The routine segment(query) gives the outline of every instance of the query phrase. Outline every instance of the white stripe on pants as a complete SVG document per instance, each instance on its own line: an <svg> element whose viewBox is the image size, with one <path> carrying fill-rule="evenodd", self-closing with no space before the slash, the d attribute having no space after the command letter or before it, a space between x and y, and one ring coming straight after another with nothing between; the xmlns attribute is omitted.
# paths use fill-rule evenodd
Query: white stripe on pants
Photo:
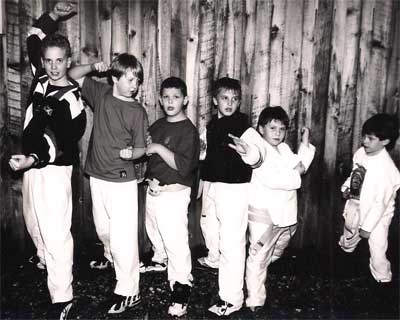
<svg viewBox="0 0 400 320"><path fill-rule="evenodd" d="M246 285L248 293L248 296L246 300L246 305L250 307L263 306L266 299L266 292L265 283L267 276L268 266L279 258L288 244L296 229L296 226L280 227L274 225L268 213L265 213L264 221L263 223L259 222L249 221L249 233L250 247L255 244L264 234L269 236L265 240L264 245L254 254L250 249L246 264Z"/></svg>
<svg viewBox="0 0 400 320"><path fill-rule="evenodd" d="M40 169L31 169L24 173L22 191L24 200L23 201L24 216L27 228L37 248L39 258L45 260L47 271L47 283L52 303L70 301L73 297L72 282L73 278L72 274L73 256L73 239L70 230L71 226L72 208L72 195L71 184L72 166L59 166L49 165Z"/></svg>
<svg viewBox="0 0 400 320"><path fill-rule="evenodd" d="M215 182L211 182L208 194L209 199L215 207L217 219L219 220L219 246L220 250L219 273L219 295L221 299L230 303L236 306L243 304L243 293L246 239L248 198L248 183L238 184L234 184Z"/></svg>
<svg viewBox="0 0 400 320"><path fill-rule="evenodd" d="M207 181L204 181L203 191L202 198L202 208L200 220L200 225L201 229L205 242L208 252L207 260L214 264L218 265L220 256L219 247L219 222L216 215L216 210L214 202L212 198L208 195L211 183Z"/></svg>
<svg viewBox="0 0 400 320"><path fill-rule="evenodd" d="M190 200L190 194L191 190L189 187L179 191L163 191L157 196L152 196L147 191L146 206L146 230L154 248L158 252L165 250L168 260L168 281L191 285L192 280L191 269L192 269L188 235L188 207Z"/></svg>
<svg viewBox="0 0 400 320"><path fill-rule="evenodd" d="M104 256L114 263L117 282L114 292L119 295L128 296L139 294L139 265L138 242L138 212L137 181L121 182L112 182L90 177L90 183L93 208L93 213L94 221L97 233L104 246Z"/></svg>

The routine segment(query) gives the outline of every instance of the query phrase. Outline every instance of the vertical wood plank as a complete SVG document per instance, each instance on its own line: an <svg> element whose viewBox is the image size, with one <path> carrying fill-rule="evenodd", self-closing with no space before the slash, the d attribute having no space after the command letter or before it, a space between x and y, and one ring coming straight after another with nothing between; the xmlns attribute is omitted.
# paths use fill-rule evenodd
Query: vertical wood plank
<svg viewBox="0 0 400 320"><path fill-rule="evenodd" d="M271 1L258 0L256 10L256 35L254 63L254 68L252 73L251 88L252 95L251 100L251 111L250 120L252 125L256 125L260 111L268 105L269 101L268 93L269 81L268 77L269 73L269 61L270 39L271 22L273 5Z"/></svg>
<svg viewBox="0 0 400 320"><path fill-rule="evenodd" d="M283 83L282 78L283 57L284 47L284 43L286 16L286 0L274 0L273 3L274 8L273 11L271 31L271 52L270 57L269 88L270 102L269 102L271 106L281 106L282 104L281 100L282 92L281 93Z"/></svg>
<svg viewBox="0 0 400 320"><path fill-rule="evenodd" d="M214 18L215 2L213 1L205 1L200 4L200 29L199 44L200 56L198 98L198 110L197 125L199 132L202 132L205 128L212 115L213 106L212 99L212 87L214 70L215 52L215 40L216 36L215 31L215 26L216 27Z"/></svg>
<svg viewBox="0 0 400 320"><path fill-rule="evenodd" d="M244 30L244 47L243 49L241 75L242 92L241 111L248 115L250 114L251 106L251 89L252 71L254 67L254 63L256 35L256 9L257 1L246 1L244 11L245 9Z"/></svg>
<svg viewBox="0 0 400 320"><path fill-rule="evenodd" d="M233 0L229 5L231 14L233 17L234 42L234 49L233 53L234 57L233 73L232 74L235 79L241 79L241 65L243 50L244 38L244 6L245 8L244 0Z"/></svg>
<svg viewBox="0 0 400 320"><path fill-rule="evenodd" d="M358 148L361 140L361 131L363 123L374 114L383 110L384 96L386 87L388 56L388 49L390 33L390 27L392 16L392 11L393 1L386 1L373 0L363 2L362 11L361 29L360 50L360 62L357 85L357 112L354 125L353 152Z"/></svg>
<svg viewBox="0 0 400 320"><path fill-rule="evenodd" d="M188 18L187 14L188 10L188 1L172 0L171 25L171 74L184 79L186 74L186 60L187 40L186 42L188 23Z"/></svg>
<svg viewBox="0 0 400 320"><path fill-rule="evenodd" d="M215 7L216 31L215 61L214 80L227 75L226 62L225 60L226 56L226 50L227 46L225 44L226 30L225 30L227 26L228 4L227 0L220 0L216 2Z"/></svg>
<svg viewBox="0 0 400 320"><path fill-rule="evenodd" d="M197 111L198 89L199 67L199 21L200 13L199 2L195 0L188 0L188 27L186 59L186 82L188 90L189 102L187 109L187 116L196 126L197 122Z"/></svg>
<svg viewBox="0 0 400 320"><path fill-rule="evenodd" d="M142 1L138 0L132 0L128 2L128 52L136 57L140 61L142 61L142 32L143 28L142 23Z"/></svg>
<svg viewBox="0 0 400 320"><path fill-rule="evenodd" d="M105 0L99 0L99 10L100 36L101 60L107 64L110 64L111 60L111 51L112 39L110 31L112 27L111 20L111 1Z"/></svg>
<svg viewBox="0 0 400 320"><path fill-rule="evenodd" d="M298 13L303 13L303 1L288 1L286 5L286 17L284 42L283 61L282 67L281 102L282 107L287 111L290 121L290 125L286 137L286 142L295 149L297 148L298 115L299 93L301 72L300 68L302 43L302 33L303 15Z"/></svg>
<svg viewBox="0 0 400 320"><path fill-rule="evenodd" d="M128 44L128 5L127 1L123 0L112 0L112 11L111 22L112 26L111 31L112 44L111 46L112 58L119 54L127 52Z"/></svg>
<svg viewBox="0 0 400 320"><path fill-rule="evenodd" d="M157 50L158 48L159 63L161 81L165 79L171 75L171 37L171 17L172 5L171 0L158 0L158 45Z"/></svg>
<svg viewBox="0 0 400 320"><path fill-rule="evenodd" d="M156 1L150 1L143 3L142 9L143 15L143 34L142 38L143 58L142 62L144 70L143 95L142 102L147 111L150 124L157 120L160 109L158 101L159 76L157 70L157 5Z"/></svg>

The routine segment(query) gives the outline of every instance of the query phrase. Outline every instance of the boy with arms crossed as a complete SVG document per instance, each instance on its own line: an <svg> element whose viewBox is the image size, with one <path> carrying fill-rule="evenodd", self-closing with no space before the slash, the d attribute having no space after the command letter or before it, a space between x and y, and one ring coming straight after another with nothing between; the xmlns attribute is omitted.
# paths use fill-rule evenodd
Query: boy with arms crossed
<svg viewBox="0 0 400 320"><path fill-rule="evenodd" d="M201 173L201 180L209 182L207 194L205 194L207 205L207 218L211 224L217 226L216 231L219 241L219 301L208 310L219 316L226 316L242 308L243 300L243 280L245 264L245 256L248 198L248 188L252 171L251 166L243 161L240 155L229 147L232 142L232 135L240 138L250 145L255 145L247 156L252 159L260 159L260 153L256 146L262 139L256 131L250 127L247 116L239 111L241 96L241 86L238 80L225 77L217 80L214 86L213 101L218 110L217 114L211 119L206 128L206 154ZM256 165L257 160L251 164Z"/></svg>
<svg viewBox="0 0 400 320"><path fill-rule="evenodd" d="M112 300L109 307L108 313L123 313L127 308L135 306L140 302L139 287L138 215L137 182L134 167L131 161L144 155L148 121L145 109L134 99L143 81L143 70L141 64L134 56L124 53L115 57L109 69L102 61L94 64L76 66L70 70L70 76L78 80L82 88L82 96L94 110L93 130L86 162L85 171L90 177L90 184L93 207L93 216L97 233L104 246L104 260L91 262L91 267L101 268L108 265L114 265L117 281ZM113 86L83 76L93 71L108 72L111 76Z"/></svg>
<svg viewBox="0 0 400 320"><path fill-rule="evenodd" d="M72 206L71 176L74 165L79 165L79 152L78 143L84 132L86 124L86 117L80 97L78 85L67 78L67 70L71 63L71 49L68 39L54 32L58 29L58 19L72 13L74 6L66 2L58 2L50 13L45 13L35 22L29 32L28 41L28 52L34 77L30 102L26 111L22 142L23 155L13 155L9 163L13 171L28 169L24 174L22 187L24 219L29 233L37 249L37 268L47 269L48 287L52 303L48 318L66 319L72 305L73 293L72 285L73 239L70 230L71 226Z"/></svg>
<svg viewBox="0 0 400 320"><path fill-rule="evenodd" d="M197 129L186 116L185 111L188 101L186 84L180 78L170 77L163 81L161 85L159 100L167 117L158 120L148 129L152 141L148 146L146 152L149 157L146 176L149 185L146 201L146 231L152 243L154 251L153 263L166 263L168 258L168 278L172 292L170 305L168 311L170 315L179 317L186 314L188 301L193 278L191 274L192 269L188 235L188 207L190 200L191 188L193 184L195 171L198 165L200 144Z"/></svg>
<svg viewBox="0 0 400 320"><path fill-rule="evenodd" d="M345 252L353 252L362 239L368 239L370 254L370 271L375 280L379 283L389 283L392 279L391 265L386 256L388 245L388 239L389 227L394 214L396 193L400 186L400 173L387 151L393 148L399 135L399 125L397 119L387 114L381 113L373 116L365 122L362 128L362 147L357 150L353 157L353 171L342 187L343 196L347 199L343 215L345 219L345 224L343 234L340 238L339 244Z"/></svg>
<svg viewBox="0 0 400 320"><path fill-rule="evenodd" d="M285 110L279 107L266 107L261 113L258 121L257 130L263 138L263 157L262 164L253 170L250 186L250 199L248 211L249 221L249 236L250 244L249 253L246 263L246 283L248 295L246 305L253 311L264 305L266 298L266 291L265 284L269 264L280 258L296 230L297 220L297 190L301 185L301 175L305 173L311 163L315 153L315 147L309 143L309 132L308 128L303 128L302 140L297 155L293 153L288 145L284 141L289 124L289 118ZM244 161L248 161L246 157L252 147L240 139L234 138L233 149L243 156Z"/></svg>

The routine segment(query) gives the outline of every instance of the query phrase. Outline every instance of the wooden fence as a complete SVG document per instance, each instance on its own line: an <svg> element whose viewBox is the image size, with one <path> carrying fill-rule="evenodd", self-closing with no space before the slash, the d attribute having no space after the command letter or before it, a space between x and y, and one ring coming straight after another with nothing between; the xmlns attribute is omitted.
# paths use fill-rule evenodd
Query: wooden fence
<svg viewBox="0 0 400 320"><path fill-rule="evenodd" d="M334 243L341 226L341 210L343 205L338 188L350 170L352 153L359 147L361 126L367 118L378 112L400 113L400 2L396 0L129 0L77 0L77 14L62 24L62 32L68 36L73 48L73 59L76 65L101 60L108 62L118 53L129 52L137 56L144 66L145 79L139 96L148 113L151 123L163 115L157 100L160 82L170 75L182 77L188 85L189 99L188 116L201 131L214 111L210 92L212 80L224 76L241 79L243 93L241 110L249 115L254 126L261 110L268 105L281 105L289 114L291 121L287 141L295 150L302 125L311 128L313 144L317 147L316 156L299 194L299 227L293 244L299 247L309 246L324 247L330 243ZM19 150L24 111L31 77L27 59L25 37L33 18L55 5L53 0L5 0L0 3L2 22L0 26L0 70L2 75L0 84L1 174L1 219L2 233L22 248L26 238L21 209L20 178L12 176L6 165L9 155ZM78 171L74 177L74 226L80 234L95 238L90 209L90 197L86 178ZM194 204L190 218L193 243L201 241L198 225L198 204ZM88 109L89 126L82 142L84 159L90 133L92 117ZM391 154L398 165L400 160L400 140Z"/></svg>

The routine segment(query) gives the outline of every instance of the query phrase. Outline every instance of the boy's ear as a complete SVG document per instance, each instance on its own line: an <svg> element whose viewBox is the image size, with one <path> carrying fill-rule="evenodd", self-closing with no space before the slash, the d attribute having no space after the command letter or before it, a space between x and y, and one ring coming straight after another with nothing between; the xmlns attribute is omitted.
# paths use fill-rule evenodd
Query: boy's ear
<svg viewBox="0 0 400 320"><path fill-rule="evenodd" d="M158 99L160 106L163 106L162 99L160 95Z"/></svg>
<svg viewBox="0 0 400 320"><path fill-rule="evenodd" d="M390 139L385 139L381 140L381 142L386 148L386 144L387 146L390 142Z"/></svg>
<svg viewBox="0 0 400 320"><path fill-rule="evenodd" d="M118 82L118 81L117 77L113 76L111 76L111 77L113 84L117 82Z"/></svg>
<svg viewBox="0 0 400 320"><path fill-rule="evenodd" d="M216 98L214 96L212 99L215 106L219 105L218 104L218 102Z"/></svg>
<svg viewBox="0 0 400 320"><path fill-rule="evenodd" d="M188 96L185 96L184 98L183 105L186 106L187 106L189 101Z"/></svg>
<svg viewBox="0 0 400 320"><path fill-rule="evenodd" d="M67 60L67 69L69 69L71 65L72 61L71 57L68 57Z"/></svg>
<svg viewBox="0 0 400 320"><path fill-rule="evenodd" d="M264 126L260 125L257 127L257 130L263 137L264 133Z"/></svg>

